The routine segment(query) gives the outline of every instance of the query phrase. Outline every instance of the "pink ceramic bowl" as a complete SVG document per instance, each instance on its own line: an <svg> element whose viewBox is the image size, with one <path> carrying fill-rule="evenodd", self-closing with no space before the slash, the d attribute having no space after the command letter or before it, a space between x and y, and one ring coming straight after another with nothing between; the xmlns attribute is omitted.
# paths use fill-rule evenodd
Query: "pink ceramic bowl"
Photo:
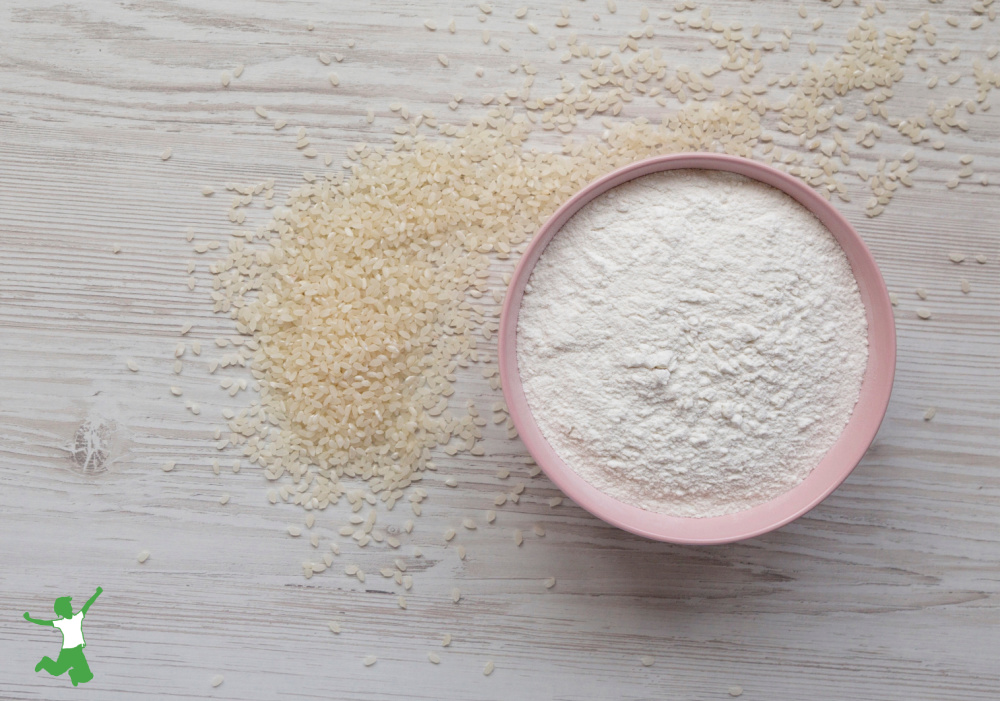
<svg viewBox="0 0 1000 701"><path fill-rule="evenodd" d="M589 184L560 207L540 229L520 260L511 281L502 312L499 334L499 363L504 395L513 421L521 437L536 462L566 495L596 516L627 531L653 539L686 544L718 544L750 538L776 529L803 515L827 497L854 469L872 442L887 409L894 375L896 348L893 314L884 281L872 255L854 228L827 200L796 178L754 161L726 155L690 153L655 157L623 167ZM629 180L656 172L684 168L723 170L743 175L781 189L815 214L835 236L849 260L867 311L869 358L857 405L841 436L805 480L787 492L754 508L728 515L703 518L676 517L652 512L624 503L596 489L567 466L542 435L527 404L518 370L516 344L518 314L524 290L533 268L549 241L580 208L606 191Z"/></svg>

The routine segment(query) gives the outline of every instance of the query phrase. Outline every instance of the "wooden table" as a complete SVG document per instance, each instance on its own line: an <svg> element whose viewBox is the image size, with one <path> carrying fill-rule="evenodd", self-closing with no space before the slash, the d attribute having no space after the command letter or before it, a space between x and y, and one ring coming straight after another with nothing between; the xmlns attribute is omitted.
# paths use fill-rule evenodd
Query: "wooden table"
<svg viewBox="0 0 1000 701"><path fill-rule="evenodd" d="M481 112L478 95L520 85L507 68L526 55L539 66L538 85L550 85L565 67L545 45L548 35L616 38L639 24L640 3L622 0L615 15L595 0L567 0L572 26L556 29L560 5L538 3L525 20L514 18L515 3L498 2L484 24L475 4L365 2L10 0L0 8L0 660L0 698L469 699L723 699L735 684L760 701L870 699L997 699L1000 687L1000 459L1000 109L967 115L969 130L940 135L944 150L920 144L914 188L901 190L882 217L866 218L864 183L851 178L852 203L837 203L865 237L898 299L899 362L892 403L875 445L843 487L806 517L765 537L723 547L684 547L641 540L604 524L570 503L548 507L557 490L543 477L529 478L522 446L490 428L484 458L440 459L423 516L401 552L416 578L407 611L377 573L396 553L348 546L329 571L306 580L300 563L318 557L307 540L285 532L305 517L300 508L266 501L267 484L258 470L229 471L234 454L214 448L221 407L234 405L206 370L215 337L234 333L229 319L211 314L206 256L193 255L184 231L225 242L227 184L276 178L279 194L295 187L308 164L294 146L299 124L337 166L356 141L388 142L397 119L387 108L395 100L444 115L455 91L468 96L451 118L461 121ZM919 40L890 104L896 115L923 115L929 99L975 98L971 67L1000 37L996 22L972 30L969 4L940 4L895 2L878 25L902 28L923 10L939 30L936 48ZM862 8L810 2L803 20L796 3L715 1L714 19L764 24L763 39L794 27L790 51L768 54L768 70L794 72L803 59L822 60L840 47ZM66 679L31 672L38 658L58 651L55 632L21 621L23 610L46 618L57 595L72 595L78 608L98 584L104 588L85 625L94 680L77 692ZM674 4L650 4L658 42L679 66L714 52L700 33L657 18ZM853 147L855 165L899 158L909 144L888 126L875 148ZM173 350L185 321L208 349L173 375ZM496 495L522 482L527 491L488 528L482 516ZM469 374L455 398L474 397L486 414L497 393ZM321 514L314 529L329 543L346 512L339 507ZM444 548L441 533L470 516L481 525ZM948 190L965 153L974 155L975 176ZM622 117L663 113L655 103L636 101ZM370 572L365 585L342 573L351 561ZM224 89L219 79L239 63L247 68ZM944 66L937 57L957 44L960 58ZM188 260L196 260L195 290L186 288ZM345 56L327 67L315 58L322 51ZM845 99L850 116L864 95L859 90ZM398 528L408 515L396 509L385 522ZM200 417L184 410L183 398L201 403ZM959 265L947 259L953 250L970 256ZM516 527L527 535L521 548L511 538ZM926 74L914 65L920 55L931 61ZM458 606L449 599L454 585L464 593ZM934 316L917 319L918 303ZM275 133L277 116L291 125Z"/></svg>

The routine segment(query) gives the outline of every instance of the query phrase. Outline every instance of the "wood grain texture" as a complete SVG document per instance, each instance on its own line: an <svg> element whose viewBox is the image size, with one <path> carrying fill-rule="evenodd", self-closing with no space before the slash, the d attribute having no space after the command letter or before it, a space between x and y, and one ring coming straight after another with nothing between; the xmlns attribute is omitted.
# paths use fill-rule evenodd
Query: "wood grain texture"
<svg viewBox="0 0 1000 701"><path fill-rule="evenodd" d="M880 218L864 217L864 184L851 180L852 202L837 204L861 232L900 301L897 311L899 362L892 403L875 445L846 483L812 513L775 533L728 547L685 547L649 542L609 527L570 503L548 507L557 490L543 477L528 478L523 448L490 426L485 457L440 458L424 513L401 550L344 548L331 569L306 581L300 563L319 558L306 538L289 538L286 526L303 523L300 508L266 502L267 483L257 469L228 470L234 455L214 448L222 408L250 402L222 394L206 366L219 352L211 340L234 332L228 320L210 313L208 255L193 254L183 232L193 226L197 241L222 240L230 233L225 185L275 178L282 193L322 167L296 151L294 131L301 124L336 166L356 141L388 142L395 122L388 105L396 100L461 121L481 112L478 95L520 85L507 68L525 56L540 66L537 84L554 93L559 72L576 73L544 45L549 35L612 43L639 24L640 3L622 0L615 15L596 0L570 3L571 27L555 29L560 3L536 3L524 22L513 17L516 4L498 1L484 24L474 3L159 1L142 2L13 0L0 6L0 419L0 699L100 698L383 699L723 699L734 683L760 701L868 699L996 699L1000 642L1000 305L1000 112L968 114L970 129L941 136L947 148L916 147L921 166ZM969 3L895 2L878 26L900 27L926 9L940 32L935 48L919 40L889 106L895 115L922 115L930 99L975 98L971 67L1000 37L995 21L971 32ZM793 26L791 51L767 56L767 71L796 71L815 39L818 61L841 47L861 8L807 2L808 20L797 17L798 3L714 1L715 19L763 24L765 38ZM31 671L40 656L57 652L58 635L20 620L23 611L46 617L56 596L72 594L78 607L98 584L106 589L86 620L87 655L96 677L82 689ZM656 40L677 66L711 53L703 35L654 18L673 4L651 4ZM416 580L405 612L396 605L397 588L377 572L402 554ZM890 132L872 150L852 149L856 165L898 158L910 145ZM172 352L185 321L206 349L174 376ZM463 376L456 400L475 399L485 414L496 395L471 371ZM527 491L488 527L483 518L495 495L523 481ZM106 451L97 470L80 468L80 442L98 434ZM320 514L315 527L327 549L346 513L340 508ZM953 191L945 188L967 152L977 174ZM650 101L635 101L624 116L658 118L663 110ZM379 522L399 530L409 515L399 507ZM246 72L224 89L219 77L240 62ZM342 572L352 562L369 574L364 585ZM323 66L317 52L344 53L344 62ZM187 260L196 262L196 290L185 287ZM957 44L960 58L944 66L937 56ZM467 97L453 115L445 105L458 91ZM449 525L461 531L449 547L440 536ZM185 398L201 403L200 417L183 409ZM560 138L546 132L538 143L557 148ZM960 265L947 260L951 250L971 255ZM479 521L475 532L459 528L465 516ZM861 105L862 94L851 94L846 115ZM930 321L916 318L917 303L933 312ZM933 92L924 85L932 72L942 79ZM512 541L515 527L527 534L520 549ZM270 126L277 116L290 120L281 133ZM931 62L926 74L913 64L921 55ZM253 223L266 222L266 210L253 208ZM497 670L487 679L481 669L492 658Z"/></svg>

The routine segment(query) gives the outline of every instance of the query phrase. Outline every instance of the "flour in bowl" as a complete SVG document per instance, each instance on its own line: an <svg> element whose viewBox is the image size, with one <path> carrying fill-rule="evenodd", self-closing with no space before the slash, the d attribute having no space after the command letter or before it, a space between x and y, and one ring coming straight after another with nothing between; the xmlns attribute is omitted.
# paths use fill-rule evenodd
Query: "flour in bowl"
<svg viewBox="0 0 1000 701"><path fill-rule="evenodd" d="M517 359L526 398L542 434L567 465L595 487L621 501L657 512L695 518L741 511L774 498L803 480L838 438L856 405L867 360L867 324L862 300L846 256L828 229L810 212L778 189L741 176L717 171L678 170L641 177L613 189L586 205L556 233L533 269L519 310Z"/></svg>

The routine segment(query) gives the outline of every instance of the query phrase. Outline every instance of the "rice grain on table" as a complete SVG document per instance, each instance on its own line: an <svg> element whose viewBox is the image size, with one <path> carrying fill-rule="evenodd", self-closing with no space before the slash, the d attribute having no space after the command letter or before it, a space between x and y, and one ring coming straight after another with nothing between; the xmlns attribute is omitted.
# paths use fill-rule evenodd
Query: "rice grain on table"
<svg viewBox="0 0 1000 701"><path fill-rule="evenodd" d="M890 119L885 106L922 26L883 33L866 17L852 27L848 46L823 63L805 65L794 75L773 74L765 82L786 92L777 103L755 79L761 52L723 28L717 46L744 64L741 88L710 85L721 66L681 73L652 47L635 44L653 28L624 36L621 45L583 51L574 34L566 61L583 60L584 81L553 96L496 90L482 114L463 124L438 124L432 115L412 116L402 103L389 106L407 122L384 145L348 152L349 175L317 175L289 196L287 210L279 210L263 232L234 237L222 259L212 264L214 311L231 315L239 332L255 342L240 363L224 357L221 367L246 363L261 392L253 411L226 417L235 447L271 481L286 480L296 488L282 491L282 500L310 509L324 509L346 496L345 480L358 479L391 510L433 465L432 451L485 453L475 416L451 404L456 370L488 358L481 344L495 333L486 315L470 308L470 298L489 297L492 261L515 258L542 221L581 186L619 166L650 155L702 149L758 158L804 180L826 196L847 200L851 141L847 134L837 140L840 121L853 124L838 102L853 93L875 97L860 113L861 149L882 138L876 118ZM869 216L881 215L899 185L908 186L917 163L910 151L898 161L888 160L863 178L873 192ZM663 106L671 94L681 104L659 122L612 120L641 92ZM526 143L531 136L549 130L565 136L561 153L532 149ZM569 136L574 126L589 119L603 119L606 132L593 142ZM804 148L780 147L761 119L767 113ZM927 119L957 130L962 100ZM634 78L609 83L592 62L595 58ZM918 145L927 131L903 126L889 123ZM351 527L345 535L367 545L372 534ZM787 28L771 45L787 48L793 30ZM319 156L300 129L304 157ZM709 15L689 21L714 33ZM983 101L993 78L977 78ZM425 135L424 128L438 129L448 140ZM512 65L534 79L535 67ZM414 515L421 514L420 500L410 500ZM518 497L497 496L497 507ZM608 13L617 12L614 0L607 0ZM482 4L483 21L493 8Z"/></svg>
<svg viewBox="0 0 1000 701"><path fill-rule="evenodd" d="M384 205L366 200L367 187L408 172L402 168L416 155L436 162L438 175L407 195L450 207L472 232L482 229L474 199L498 186L487 165L494 159L491 133L485 125L474 130L480 143L415 145L415 152L381 157L371 152L360 161L370 173L338 186L327 183L306 186L295 219L283 214L273 225L278 235L269 251L236 250L216 269L225 276L218 309L231 309L239 330L265 340L253 354L251 369L262 384L262 408L278 423L287 455L279 457L255 443L247 443L243 454L263 466L272 480L286 473L303 476L306 465L315 464L328 476L366 476L374 493L388 491L396 501L429 459L429 449L455 436L467 442L477 430L470 418L453 415L446 405L452 390L450 376L459 362L478 358L470 336L474 328L473 311L462 306L465 291L485 287L486 257L476 251L480 243L455 227L439 231L435 218L420 214L385 237L380 229L338 224L361 207L371 211L359 221L377 221L394 218L376 213ZM293 317L293 292L265 274L270 265L301 265L296 253L302 238L327 249L323 271L295 273L320 305ZM597 169L514 206L514 225L501 239L515 245L525 240L537 221ZM482 160L481 180L469 180L450 155L461 147ZM326 479L305 495L324 505L343 496L338 482ZM542 155L522 164L523 178L531 171L550 171L558 159ZM261 413L231 426L238 435L266 430ZM262 292L257 298L233 307L231 299L260 285ZM342 231L340 236L318 238L309 217L322 218L322 230ZM300 338L326 339L314 347L315 358L302 354ZM422 231L431 245L417 250L409 247L410 237ZM366 339L364 356L356 340L356 329L379 328ZM382 293L395 303L390 315L380 310ZM378 379L344 372L348 368L369 374L378 367ZM424 381L418 385L407 380L416 367ZM348 411L363 414L361 421L344 421ZM227 272L255 268L249 278ZM404 284L414 290L405 299L398 294ZM382 450L387 440L398 461ZM287 318L301 318L301 323L289 327ZM403 211L423 212L418 205ZM368 285L375 273L382 279ZM442 408L429 413L425 406ZM323 278L308 282L318 272ZM497 146L510 138L502 135ZM426 291L436 288L433 299Z"/></svg>

